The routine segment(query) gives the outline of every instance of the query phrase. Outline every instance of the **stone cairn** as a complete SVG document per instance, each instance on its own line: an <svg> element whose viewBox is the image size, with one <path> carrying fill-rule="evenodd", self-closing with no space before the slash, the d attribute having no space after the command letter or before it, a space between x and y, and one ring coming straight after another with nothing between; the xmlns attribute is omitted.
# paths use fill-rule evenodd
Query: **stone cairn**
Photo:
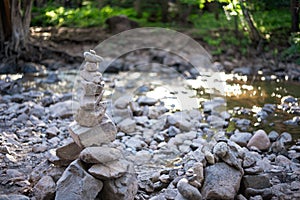
<svg viewBox="0 0 300 200"><path fill-rule="evenodd" d="M83 69L80 72L80 87L83 92L79 98L79 104L80 106L75 115L75 121L70 124L69 129L69 133L74 141L57 149L56 153L58 157L68 163L70 163L57 183L56 194L55 199L59 200L73 199L71 200L88 199L95 199L106 200L110 199L127 200L133 199L137 191L137 179L132 163L125 159L122 150L112 144L117 132L117 128L106 112L106 105L101 101L104 91L104 82L101 74L98 70L99 63L104 60L92 50L89 52L85 52L84 55L85 60Z"/></svg>

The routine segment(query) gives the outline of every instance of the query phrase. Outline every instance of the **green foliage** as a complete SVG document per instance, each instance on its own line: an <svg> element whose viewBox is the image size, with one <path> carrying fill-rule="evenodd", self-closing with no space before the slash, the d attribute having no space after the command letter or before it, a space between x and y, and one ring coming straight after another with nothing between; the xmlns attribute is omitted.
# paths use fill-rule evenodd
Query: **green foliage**
<svg viewBox="0 0 300 200"><path fill-rule="evenodd" d="M296 33L292 33L289 39L290 41L290 47L283 51L282 54L282 58L285 60L291 60L291 59L295 60L297 64L300 64L300 32Z"/></svg>
<svg viewBox="0 0 300 200"><path fill-rule="evenodd" d="M44 8L34 8L33 13L37 12L41 14L33 18L31 24L34 26L57 26L80 27L84 27L99 26L104 25L105 20L110 17L118 15L125 15L129 17L135 17L137 12L132 8L118 8L107 6L100 9L96 7L92 4L87 4L80 8L65 8L61 6L60 7L48 6Z"/></svg>

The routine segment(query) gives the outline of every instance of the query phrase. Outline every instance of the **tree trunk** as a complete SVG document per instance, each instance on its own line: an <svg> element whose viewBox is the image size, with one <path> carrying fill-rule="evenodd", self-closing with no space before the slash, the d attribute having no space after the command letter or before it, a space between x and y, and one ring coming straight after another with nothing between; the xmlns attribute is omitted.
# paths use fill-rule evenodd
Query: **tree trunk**
<svg viewBox="0 0 300 200"><path fill-rule="evenodd" d="M1 36L1 41L0 60L4 63L16 63L20 57L26 50L29 31L30 26L31 16L32 0L3 0L0 7L1 15L0 21L1 25L4 29L0 32Z"/></svg>
<svg viewBox="0 0 300 200"><path fill-rule="evenodd" d="M245 0L240 0L241 10L242 8L243 17L247 24L249 31L249 35L252 42L257 45L261 42L262 38L259 32L255 26L253 22L253 20L252 16L248 10L245 6L244 4Z"/></svg>
<svg viewBox="0 0 300 200"><path fill-rule="evenodd" d="M161 20L164 24L165 23L168 21L168 6L169 8L168 3L168 1L166 0L160 0L161 6L161 12L162 10L161 14L162 12Z"/></svg>
<svg viewBox="0 0 300 200"><path fill-rule="evenodd" d="M134 5L137 15L137 18L142 18L142 13L143 15L142 10L142 0L135 0Z"/></svg>
<svg viewBox="0 0 300 200"><path fill-rule="evenodd" d="M298 32L299 30L299 8L300 10L299 0L291 0L290 3L291 1L290 5L291 9L292 21L291 31L294 32Z"/></svg>

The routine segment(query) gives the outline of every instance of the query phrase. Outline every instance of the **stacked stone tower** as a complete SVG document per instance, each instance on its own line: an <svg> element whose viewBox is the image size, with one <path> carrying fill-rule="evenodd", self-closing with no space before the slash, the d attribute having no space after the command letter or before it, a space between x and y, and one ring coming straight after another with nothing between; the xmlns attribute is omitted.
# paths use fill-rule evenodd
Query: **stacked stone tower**
<svg viewBox="0 0 300 200"><path fill-rule="evenodd" d="M74 143L69 144L57 149L57 156L66 160L74 160L67 168L57 183L56 194L55 199L70 199L74 200L78 199L99 199L106 200L110 199L127 200L133 199L137 191L137 179L132 163L125 159L121 148L113 144L112 141L115 140L117 129L114 123L106 113L106 107L102 100L104 89L104 82L102 78L102 74L98 71L98 65L104 60L92 50L89 52L85 52L84 55L85 60L83 68L80 72L80 83L79 108L75 115L75 121L70 124L69 131Z"/></svg>

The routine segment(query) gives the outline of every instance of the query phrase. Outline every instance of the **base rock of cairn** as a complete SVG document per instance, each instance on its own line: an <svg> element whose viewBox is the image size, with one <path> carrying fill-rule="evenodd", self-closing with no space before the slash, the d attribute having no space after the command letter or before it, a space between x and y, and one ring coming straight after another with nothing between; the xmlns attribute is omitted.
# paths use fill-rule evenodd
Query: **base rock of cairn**
<svg viewBox="0 0 300 200"><path fill-rule="evenodd" d="M105 104L101 102L103 93L104 83L102 78L102 74L98 72L99 63L103 61L101 57L97 55L92 51L84 53L85 60L83 69L80 73L81 80L80 89L84 91L82 96L78 98L80 106L75 115L75 121L69 125L69 132L74 142L61 147L56 150L56 155L62 160L68 163L72 162L66 169L57 184L55 200L62 200L100 199L104 200L109 199L128 200L133 199L137 192L138 187L136 174L132 163L125 158L122 151L110 143L115 140L117 130L116 126L107 114Z"/></svg>

